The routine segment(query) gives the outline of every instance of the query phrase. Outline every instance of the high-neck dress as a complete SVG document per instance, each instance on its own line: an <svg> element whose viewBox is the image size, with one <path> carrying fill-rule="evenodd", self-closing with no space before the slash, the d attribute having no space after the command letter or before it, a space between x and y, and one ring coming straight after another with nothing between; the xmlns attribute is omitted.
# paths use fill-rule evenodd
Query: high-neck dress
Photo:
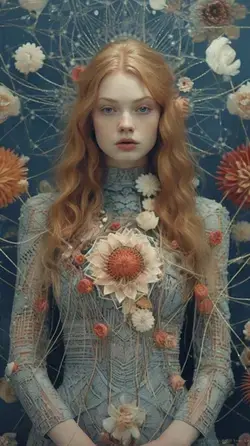
<svg viewBox="0 0 250 446"><path fill-rule="evenodd" d="M37 294L36 285L39 280L36 266L42 236L46 232L48 210L57 194L52 192L39 194L29 199L22 207L19 228L18 269L10 332L11 342L9 364L15 363L12 373L8 370L8 378L33 425L27 446L48 446L53 444L47 435L50 429L68 419L75 419L83 430L96 444L104 441L105 426L113 425L113 434L117 426L121 429L122 416L134 408L132 422L123 419L124 434L120 439L120 443L142 445L158 437L174 420L181 420L193 426L201 433L195 444L213 446L218 444L215 434L214 425L223 404L233 388L233 378L230 363L229 313L227 287L227 270L229 239L229 224L228 211L217 202L201 197L196 198L197 215L203 217L207 236L211 239L213 253L218 263L218 274L216 280L217 294L212 312L196 311L193 337L195 361L195 371L192 387L188 390L184 384L176 388L176 377L180 379L179 345L187 303L183 276L178 268L174 266L175 251L164 252L164 272L160 280L153 284L149 299L134 303L126 313L124 302L117 302L101 293L101 287L95 286L88 292L83 293L79 286L80 281L86 277L85 264L76 264L69 259L60 265L60 293L54 293L62 324L65 352L65 365L63 382L56 391L47 375L46 356L53 348L48 331L48 307ZM107 168L103 188L104 208L99 227L102 233L97 240L107 239L111 222L121 223L120 232L125 221L133 221L142 210L142 198L135 186L137 177L145 171L141 168L125 169ZM153 317L153 326L145 331L136 329L131 320L132 309L142 315ZM159 248L159 243L150 235L132 225L132 230L150 240L150 245ZM94 239L84 255L98 248ZM101 332L94 331L97 323ZM171 342L163 342L167 335ZM159 332L164 337L154 337Z"/></svg>

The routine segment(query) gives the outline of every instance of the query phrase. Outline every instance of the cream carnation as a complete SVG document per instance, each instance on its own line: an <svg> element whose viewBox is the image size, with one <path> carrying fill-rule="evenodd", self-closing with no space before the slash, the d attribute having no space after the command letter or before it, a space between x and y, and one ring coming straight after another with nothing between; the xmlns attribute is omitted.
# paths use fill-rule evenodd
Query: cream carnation
<svg viewBox="0 0 250 446"><path fill-rule="evenodd" d="M19 0L19 3L21 7L31 12L33 11L39 14L40 14L47 4L48 2L48 0Z"/></svg>
<svg viewBox="0 0 250 446"><path fill-rule="evenodd" d="M145 231L149 231L150 230L155 229L158 224L159 220L159 217L156 217L155 213L152 211L143 211L145 212L141 212L136 218L136 221L139 227Z"/></svg>
<svg viewBox="0 0 250 446"><path fill-rule="evenodd" d="M140 175L136 181L136 188L138 192L142 193L143 196L148 197L155 196L160 189L160 183L157 177L150 173L148 174L144 174Z"/></svg>
<svg viewBox="0 0 250 446"><path fill-rule="evenodd" d="M8 119L8 117L13 116L17 116L20 112L20 101L18 97L14 96L10 90L6 87L2 85L1 87L0 85L0 123L2 123Z"/></svg>
<svg viewBox="0 0 250 446"><path fill-rule="evenodd" d="M236 92L228 95L227 103L227 107L230 114L236 115L242 118L243 119L250 119L250 82L245 83L247 84L241 86Z"/></svg>
<svg viewBox="0 0 250 446"><path fill-rule="evenodd" d="M250 241L250 223L246 221L241 221L232 226L231 234L233 239L238 242L246 242Z"/></svg>
<svg viewBox="0 0 250 446"><path fill-rule="evenodd" d="M155 320L153 315L152 312L146 309L138 309L133 313L131 317L133 325L136 330L137 331L141 332L145 332L151 330L154 325Z"/></svg>
<svg viewBox="0 0 250 446"><path fill-rule="evenodd" d="M230 46L230 40L225 37L220 37L212 41L206 51L206 61L210 68L216 73L220 75L230 76L234 76L239 73L239 69L241 65L241 61L239 59L235 60L236 54L235 50Z"/></svg>
<svg viewBox="0 0 250 446"><path fill-rule="evenodd" d="M154 211L155 200L150 198L146 198L148 199L144 199L142 202L143 209L146 211Z"/></svg>
<svg viewBox="0 0 250 446"><path fill-rule="evenodd" d="M19 47L16 51L14 55L15 61L16 59L15 65L16 69L20 72L24 74L29 74L29 73L38 71L43 66L43 62L45 58L45 56L40 47L37 46L33 43L28 43Z"/></svg>

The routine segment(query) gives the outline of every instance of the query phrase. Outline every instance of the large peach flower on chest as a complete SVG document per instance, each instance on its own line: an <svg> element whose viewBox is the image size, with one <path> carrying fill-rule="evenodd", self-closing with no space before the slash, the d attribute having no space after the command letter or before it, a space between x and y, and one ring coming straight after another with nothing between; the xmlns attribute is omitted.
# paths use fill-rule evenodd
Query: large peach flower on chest
<svg viewBox="0 0 250 446"><path fill-rule="evenodd" d="M149 238L135 229L125 229L118 233L111 233L96 242L91 252L87 257L95 284L103 287L103 296L113 294L120 304L126 298L134 300L142 294L148 294L149 290L149 285L159 281L161 276L161 264L158 251L150 242Z"/></svg>

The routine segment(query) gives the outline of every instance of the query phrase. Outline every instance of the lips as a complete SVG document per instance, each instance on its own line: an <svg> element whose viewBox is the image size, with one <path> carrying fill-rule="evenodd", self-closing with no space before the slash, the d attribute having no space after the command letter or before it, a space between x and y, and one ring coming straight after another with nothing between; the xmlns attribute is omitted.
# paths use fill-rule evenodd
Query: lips
<svg viewBox="0 0 250 446"><path fill-rule="evenodd" d="M121 142L116 144L119 150L126 151L132 151L136 149L137 143L131 142Z"/></svg>

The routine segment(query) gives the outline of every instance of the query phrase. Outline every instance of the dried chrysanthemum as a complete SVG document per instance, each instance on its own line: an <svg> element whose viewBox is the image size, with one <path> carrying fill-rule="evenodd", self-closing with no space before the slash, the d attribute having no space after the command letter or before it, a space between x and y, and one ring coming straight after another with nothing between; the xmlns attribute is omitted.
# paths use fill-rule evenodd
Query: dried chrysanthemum
<svg viewBox="0 0 250 446"><path fill-rule="evenodd" d="M219 190L222 190L232 202L243 207L248 207L250 203L250 146L241 145L236 149L223 155L222 160L218 167L217 174L217 181Z"/></svg>
<svg viewBox="0 0 250 446"><path fill-rule="evenodd" d="M234 25L235 20L243 19L246 15L246 7L235 2L235 0L198 0L194 2L190 12L190 21L192 25L192 30L191 34L194 41L197 42L201 42L207 39L211 40L223 34L227 35L230 38L239 38L239 27Z"/></svg>
<svg viewBox="0 0 250 446"><path fill-rule="evenodd" d="M15 66L18 71L24 74L27 74L36 72L43 67L45 56L40 46L37 46L33 43L24 44L17 49L14 55L15 61Z"/></svg>
<svg viewBox="0 0 250 446"><path fill-rule="evenodd" d="M26 161L30 158L26 157L20 157L14 153L11 149L5 149L4 147L0 147L0 207L6 207L10 204L14 202L20 195L27 191L28 187L27 174L28 169L25 166Z"/></svg>

